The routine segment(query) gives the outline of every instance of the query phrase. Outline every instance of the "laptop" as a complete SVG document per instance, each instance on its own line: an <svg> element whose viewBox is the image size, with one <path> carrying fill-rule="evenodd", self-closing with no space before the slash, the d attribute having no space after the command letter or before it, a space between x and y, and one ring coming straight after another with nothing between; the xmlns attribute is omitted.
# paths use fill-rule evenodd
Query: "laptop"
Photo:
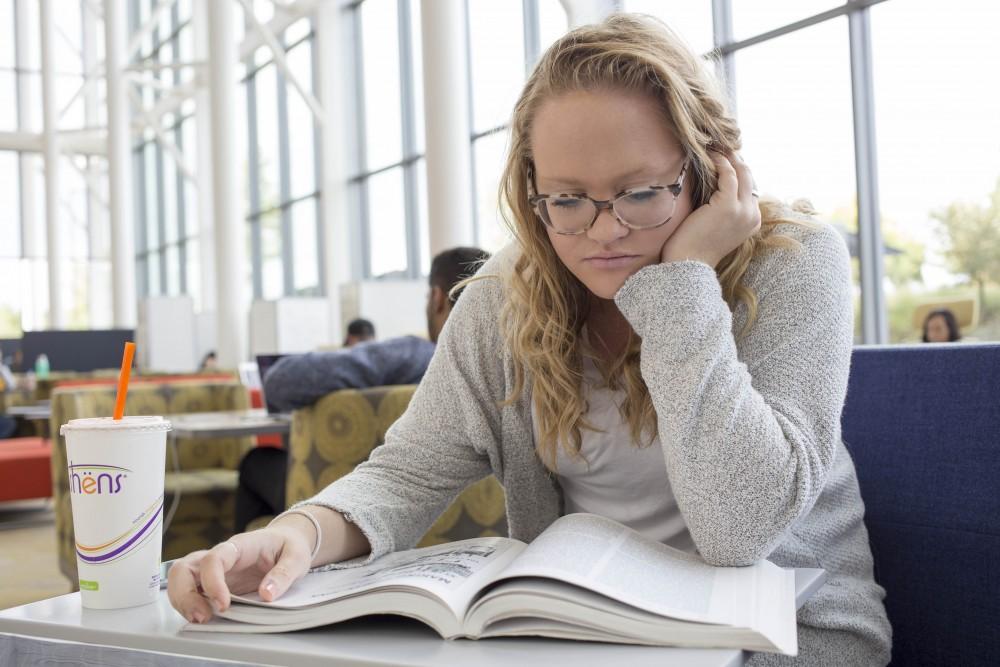
<svg viewBox="0 0 1000 667"><path fill-rule="evenodd" d="M281 414L281 411L275 408L267 399L266 392L264 392L263 385L267 375L273 365L280 359L288 355L280 354L270 354L266 355L260 354L255 356L260 382L262 395L268 414L272 415Z"/></svg>

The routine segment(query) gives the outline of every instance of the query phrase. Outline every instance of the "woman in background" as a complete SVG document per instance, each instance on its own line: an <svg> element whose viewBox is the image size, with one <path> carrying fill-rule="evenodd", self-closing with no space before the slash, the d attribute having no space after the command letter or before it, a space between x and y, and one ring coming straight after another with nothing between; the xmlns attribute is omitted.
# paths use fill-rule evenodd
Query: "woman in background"
<svg viewBox="0 0 1000 667"><path fill-rule="evenodd" d="M955 342L961 339L960 329L955 316L950 309L943 308L934 310L927 315L924 322L922 339L924 343Z"/></svg>

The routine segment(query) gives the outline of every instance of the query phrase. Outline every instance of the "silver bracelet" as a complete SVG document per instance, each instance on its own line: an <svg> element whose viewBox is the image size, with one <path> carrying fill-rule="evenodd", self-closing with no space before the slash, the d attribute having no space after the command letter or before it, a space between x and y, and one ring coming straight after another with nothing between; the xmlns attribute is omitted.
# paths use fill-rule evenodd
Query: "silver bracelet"
<svg viewBox="0 0 1000 667"><path fill-rule="evenodd" d="M310 568L320 549L322 538L322 531L319 522L311 513L299 508L294 508L283 512L273 519L268 525L269 527L283 517L293 514L301 515L309 519L316 531L316 542L310 555Z"/></svg>

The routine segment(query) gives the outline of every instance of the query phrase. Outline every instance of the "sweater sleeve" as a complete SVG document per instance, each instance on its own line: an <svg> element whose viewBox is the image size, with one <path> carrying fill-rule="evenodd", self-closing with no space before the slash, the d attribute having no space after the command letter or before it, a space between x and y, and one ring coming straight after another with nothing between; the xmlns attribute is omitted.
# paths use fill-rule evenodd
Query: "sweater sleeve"
<svg viewBox="0 0 1000 667"><path fill-rule="evenodd" d="M673 491L696 546L705 560L715 565L742 566L767 557L791 524L809 512L824 485L840 438L840 417L847 384L853 328L849 256L843 241L831 227L803 232L800 248L771 250L762 258L754 287L759 301L756 321L738 347L732 332L732 317L713 269L704 263L689 261L648 266L629 278L616 296L617 304L641 338L641 370L658 417L658 430Z"/></svg>
<svg viewBox="0 0 1000 667"><path fill-rule="evenodd" d="M505 384L496 319L495 279L486 279L467 286L443 329L432 361L405 412L389 429L383 445L374 449L368 460L306 502L322 505L340 512L363 532L371 546L371 554L346 565L365 563L386 553L411 548L464 488L493 472L488 452L496 452L500 433L499 401L504 398Z"/></svg>

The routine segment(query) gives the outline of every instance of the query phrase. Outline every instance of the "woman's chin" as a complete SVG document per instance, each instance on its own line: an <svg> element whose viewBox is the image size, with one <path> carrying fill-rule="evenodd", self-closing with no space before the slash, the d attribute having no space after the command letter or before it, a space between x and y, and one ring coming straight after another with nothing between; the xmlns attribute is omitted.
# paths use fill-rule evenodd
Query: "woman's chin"
<svg viewBox="0 0 1000 667"><path fill-rule="evenodd" d="M611 281L606 280L598 281L589 281L584 284L592 294L597 297L602 299L613 300L615 296L625 282L624 278L623 280Z"/></svg>

